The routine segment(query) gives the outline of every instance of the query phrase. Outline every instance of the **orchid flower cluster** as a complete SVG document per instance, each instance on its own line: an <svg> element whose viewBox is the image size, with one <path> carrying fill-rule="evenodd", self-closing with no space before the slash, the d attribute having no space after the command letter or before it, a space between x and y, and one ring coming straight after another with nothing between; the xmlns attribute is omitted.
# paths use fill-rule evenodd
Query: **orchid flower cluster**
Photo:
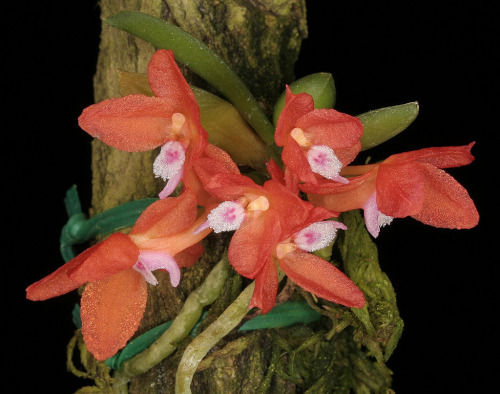
<svg viewBox="0 0 500 394"><path fill-rule="evenodd" d="M82 333L88 350L100 361L110 357L123 347L136 332L146 307L148 286L159 283L153 271L164 270L169 273L171 286L177 286L181 279L181 269L194 265L204 251L200 242L212 232L234 232L228 247L228 261L240 275L255 280L255 288L249 306L259 308L265 315L275 304L279 286L278 275L279 269L299 286L318 297L352 308L361 308L366 304L363 292L340 269L313 253L331 244L339 230L346 230L346 226L337 219L341 212L363 209L367 229L374 237L395 218L412 217L426 224L447 228L471 228L478 223L478 213L466 190L442 169L466 165L474 161L470 151L473 145L424 149L394 155L377 164L349 166L360 152L364 125L358 118L332 109L315 109L313 97L306 93L295 94L287 87L285 105L278 120L274 137L276 146L282 148L280 164L271 159L265 164L270 178L261 185L243 174L227 152L208 142L208 133L202 126L199 108L192 90L176 64L173 52L160 49L153 56L148 66L148 80L153 96L137 94L106 100L85 109L79 119L80 127L92 136L117 149L132 152L160 149L153 166L154 175L167 182L158 199L144 211L128 234L117 232L86 250L51 274L27 288L27 299L43 300L64 294L86 284L81 300ZM182 192L176 197L171 196L182 183Z"/></svg>

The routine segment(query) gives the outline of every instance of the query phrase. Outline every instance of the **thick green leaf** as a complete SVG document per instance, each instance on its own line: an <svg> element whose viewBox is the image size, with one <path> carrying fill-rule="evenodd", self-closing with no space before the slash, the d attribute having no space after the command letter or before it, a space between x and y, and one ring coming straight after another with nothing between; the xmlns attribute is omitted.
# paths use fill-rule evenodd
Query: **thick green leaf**
<svg viewBox="0 0 500 394"><path fill-rule="evenodd" d="M410 103L373 110L356 116L363 122L364 130L361 140L362 146L362 151L376 146L386 141L395 136L404 130L414 121L418 114L419 110L418 102L410 102Z"/></svg>
<svg viewBox="0 0 500 394"><path fill-rule="evenodd" d="M60 252L66 262L75 257L75 252L72 245L81 244L97 237L102 237L134 225L137 219L144 210L151 204L157 200L157 198L148 198L129 202L113 208L96 215L89 219L83 212L77 212L80 205L79 198L75 187L71 187L67 192L65 202L69 218L68 222L63 226L60 237Z"/></svg>
<svg viewBox="0 0 500 394"><path fill-rule="evenodd" d="M106 360L106 365L116 370L119 369L122 363L130 359L144 350L150 346L169 328L173 321L169 321L154 328L137 337L129 343L120 351L112 357Z"/></svg>
<svg viewBox="0 0 500 394"><path fill-rule="evenodd" d="M227 152L238 165L249 166L255 169L263 169L267 153L265 145L232 104L207 91L191 86L200 110L202 124L209 134L209 142L219 147Z"/></svg>
<svg viewBox="0 0 500 394"><path fill-rule="evenodd" d="M314 322L320 319L321 315L310 307L306 302L286 302L285 303L278 305L266 314L257 316L243 324L238 331L245 331L269 328L285 327L300 323L306 324Z"/></svg>

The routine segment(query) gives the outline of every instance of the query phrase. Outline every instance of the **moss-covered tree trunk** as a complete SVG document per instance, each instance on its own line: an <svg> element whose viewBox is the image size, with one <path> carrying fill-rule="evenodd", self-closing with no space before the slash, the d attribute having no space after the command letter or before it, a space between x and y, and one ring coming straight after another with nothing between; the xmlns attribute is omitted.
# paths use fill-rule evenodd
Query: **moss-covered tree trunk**
<svg viewBox="0 0 500 394"><path fill-rule="evenodd" d="M390 386L390 372L384 364L397 343L402 325L396 306L392 286L378 266L376 251L359 216L346 214L345 220L350 229L339 241L332 255L332 261L343 268L365 292L369 305L362 310L355 311L318 299L294 287L293 283L286 282L284 293L305 300L324 317L321 321L312 325L297 325L291 328L259 330L246 335L231 333L213 349L194 376L191 387L194 393L284 393L307 392L311 393L386 392ZM100 5L103 19L118 11L141 11L174 23L204 42L222 57L244 81L267 113L271 113L272 105L287 83L293 81L293 69L302 41L307 35L305 0L101 0ZM152 166L157 152L127 153L111 148L96 140L92 147L93 191L91 213L95 214L129 201L157 195L164 184L153 177ZM204 240L206 253L191 269L184 269L180 285L175 289L159 271L159 285L149 287L148 304L138 334L176 317L189 294L200 285L210 270L223 254L229 238L212 235ZM95 102L119 95L117 69L144 73L154 50L153 46L109 26L104 21L95 82ZM174 393L176 366L190 339L177 344L177 351L146 373L132 377L128 389L130 393ZM232 270L222 293L210 309L216 318L236 297L246 282ZM93 376L101 391L109 389L109 377L105 371ZM189 83L211 90L201 80L181 67ZM209 317L199 326L201 332L210 321ZM102 366L94 370L107 371Z"/></svg>

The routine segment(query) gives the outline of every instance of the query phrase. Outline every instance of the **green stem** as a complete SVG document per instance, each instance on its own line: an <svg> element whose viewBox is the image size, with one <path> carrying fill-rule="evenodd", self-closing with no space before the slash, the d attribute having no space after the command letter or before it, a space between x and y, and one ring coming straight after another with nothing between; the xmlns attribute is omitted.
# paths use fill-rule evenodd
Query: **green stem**
<svg viewBox="0 0 500 394"><path fill-rule="evenodd" d="M194 374L199 364L211 348L214 346L235 327L239 324L249 311L249 303L253 294L255 282L252 282L224 312L219 317L219 318L208 327L191 342L185 350L179 364L176 376L175 391L178 394L184 394L191 393L190 385Z"/></svg>
<svg viewBox="0 0 500 394"><path fill-rule="evenodd" d="M131 359L123 363L120 373L125 379L145 372L152 368L176 350L177 344L185 338L199 320L204 307L214 302L220 294L226 281L228 274L229 266L226 253L220 261L219 261L206 278L202 284L188 296L179 314L174 320L168 330L165 331L160 338L144 351Z"/></svg>
<svg viewBox="0 0 500 394"><path fill-rule="evenodd" d="M255 282L253 282L243 290L234 302L209 326L190 343L185 350L177 370L175 388L176 394L187 394L191 393L190 387L194 375L201 361L212 348L223 338L238 325L247 314L249 310L249 304L253 294ZM278 281L282 281L284 274L278 269Z"/></svg>
<svg viewBox="0 0 500 394"><path fill-rule="evenodd" d="M113 374L114 382L112 387L113 391L113 394L128 394L128 385L129 379L122 374L121 375L120 371L115 371L114 376Z"/></svg>
<svg viewBox="0 0 500 394"><path fill-rule="evenodd" d="M208 48L205 44L176 26L165 21L140 12L119 12L107 18L107 23L114 27L125 31L148 42L157 48L174 50L176 59L211 84L236 107L251 126L268 146L272 146L274 141L274 127L262 110L246 85L219 56Z"/></svg>

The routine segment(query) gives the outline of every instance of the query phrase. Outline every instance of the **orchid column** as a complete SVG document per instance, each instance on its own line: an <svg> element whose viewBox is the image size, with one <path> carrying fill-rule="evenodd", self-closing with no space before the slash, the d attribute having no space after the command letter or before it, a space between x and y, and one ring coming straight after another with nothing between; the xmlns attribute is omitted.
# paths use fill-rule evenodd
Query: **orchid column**
<svg viewBox="0 0 500 394"><path fill-rule="evenodd" d="M198 0L187 2L168 0L163 2L151 0L134 1L102 0L99 3L103 19L119 11L141 11L179 25L183 29L204 42L221 56L245 82L259 102L264 104L267 113L272 112L272 106L285 85L293 80L293 65L298 55L301 43L307 32L304 0L295 0L284 3L270 0L260 1L258 7L253 5L240 6L232 1L221 0L216 2ZM96 140L92 144L92 160L93 180L92 213L96 214L128 201L157 196L165 183L159 178L155 179L151 169L158 150L141 153L130 153L116 150ZM146 72L146 67L154 52L153 46L111 27L104 22L95 81L95 101L99 102L107 98L120 96L117 74L117 69L133 72ZM221 237L210 236L205 245L207 252L191 271L186 270L179 286L175 288L168 285L168 278L149 291L148 304L138 332L145 331L174 318L178 313L189 293L197 287L222 254L224 247ZM214 392L231 392L230 385L239 384L237 380L244 371L252 371L261 381L265 373L264 352L261 347L255 346L245 356L252 360L240 365L232 365L235 361L230 359L211 368L208 373L196 374L192 385L193 392L200 392L197 387L212 387ZM168 361L144 374L132 379L129 391L144 393L173 392L167 387L173 387L176 369L173 361ZM184 68L188 81L199 87L207 86ZM235 294L226 294L220 308L231 302ZM238 279L232 275L227 286L237 289ZM225 374L230 364L234 373ZM227 378L233 375L237 377L234 381ZM279 54L287 54L283 59Z"/></svg>

